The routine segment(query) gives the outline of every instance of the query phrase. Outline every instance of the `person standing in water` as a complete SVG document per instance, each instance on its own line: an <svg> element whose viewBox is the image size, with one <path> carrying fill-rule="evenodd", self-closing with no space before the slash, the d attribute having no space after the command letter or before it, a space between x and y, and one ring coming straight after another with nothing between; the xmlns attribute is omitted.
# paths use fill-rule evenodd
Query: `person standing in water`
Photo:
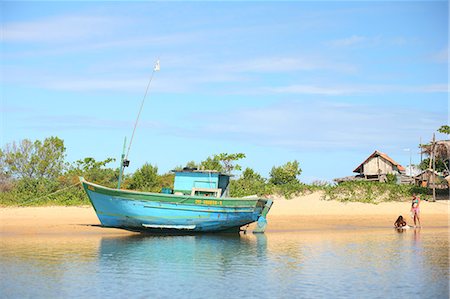
<svg viewBox="0 0 450 299"><path fill-rule="evenodd" d="M414 222L414 226L419 228L421 227L420 220L420 199L414 192L411 207L411 215L413 218ZM415 222L418 222L419 226L417 226L417 223Z"/></svg>

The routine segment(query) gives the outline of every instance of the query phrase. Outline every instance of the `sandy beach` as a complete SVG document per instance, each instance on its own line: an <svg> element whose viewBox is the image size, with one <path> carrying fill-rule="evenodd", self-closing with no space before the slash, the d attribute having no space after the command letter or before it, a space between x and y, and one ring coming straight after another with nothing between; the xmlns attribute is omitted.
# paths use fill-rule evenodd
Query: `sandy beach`
<svg viewBox="0 0 450 299"><path fill-rule="evenodd" d="M397 202L376 204L354 203L343 203L335 201L322 201L320 193L314 193L309 195L301 196L288 200L281 198L274 198L274 204L268 216L268 223L267 232L303 231L337 229L341 230L390 228L398 215L403 215L411 226L413 222L409 215L410 202ZM11 235L32 235L49 234L56 235L91 234L114 235L132 234L124 230L99 227L99 222L91 205L82 207L44 207L0 208L0 235L4 236ZM441 227L449 227L449 221L450 201L443 201L431 202L421 201L421 220L423 228Z"/></svg>

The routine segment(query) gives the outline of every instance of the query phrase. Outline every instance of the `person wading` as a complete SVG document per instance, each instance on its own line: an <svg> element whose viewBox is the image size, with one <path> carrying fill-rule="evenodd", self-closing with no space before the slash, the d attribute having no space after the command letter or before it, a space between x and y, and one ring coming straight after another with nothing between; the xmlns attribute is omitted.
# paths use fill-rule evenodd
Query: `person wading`
<svg viewBox="0 0 450 299"><path fill-rule="evenodd" d="M411 207L411 215L413 218L414 222L414 226L419 228L421 227L420 220L420 198L414 194L413 195ZM417 221L419 225L417 226Z"/></svg>

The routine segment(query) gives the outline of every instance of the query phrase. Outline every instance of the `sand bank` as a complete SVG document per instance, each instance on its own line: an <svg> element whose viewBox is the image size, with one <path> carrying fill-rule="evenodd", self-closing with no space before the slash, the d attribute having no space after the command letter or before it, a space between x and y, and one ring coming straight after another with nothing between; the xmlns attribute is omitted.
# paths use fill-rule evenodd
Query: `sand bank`
<svg viewBox="0 0 450 299"><path fill-rule="evenodd" d="M268 232L286 231L336 229L345 230L375 228L390 228L399 214L405 216L409 225L413 223L409 215L410 203L406 202L382 203L377 205L360 203L343 203L335 201L322 201L320 193L314 193L309 195L297 197L289 200L274 197L274 204L268 216ZM0 235L20 235L61 234L65 235L78 234L122 235L131 233L124 230L98 227L99 222L92 207L88 206L82 207L37 207L15 208L0 208ZM427 202L421 201L421 219L423 228L442 227L449 227L449 221L450 201Z"/></svg>
<svg viewBox="0 0 450 299"><path fill-rule="evenodd" d="M347 202L329 201L321 200L321 193L317 192L312 194L298 197L288 200L283 198L275 197L273 206L268 217L269 222L268 231L277 230L291 230L338 229L373 228L386 228L391 227L398 216L403 215L409 225L413 225L413 221L410 215L410 202L388 202L377 204L371 204L355 202ZM450 201L445 201L429 202L421 201L421 223L423 227L449 227L449 221Z"/></svg>

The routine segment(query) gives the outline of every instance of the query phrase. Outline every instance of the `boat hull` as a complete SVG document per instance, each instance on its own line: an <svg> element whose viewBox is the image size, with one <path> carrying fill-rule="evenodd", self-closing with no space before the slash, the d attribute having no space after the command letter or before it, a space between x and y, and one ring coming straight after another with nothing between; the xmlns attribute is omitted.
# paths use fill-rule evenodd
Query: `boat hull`
<svg viewBox="0 0 450 299"><path fill-rule="evenodd" d="M257 221L267 213L272 203L269 199L257 199L211 198L207 197L163 194L128 191L108 188L88 182L80 178L83 186L93 206L100 221L103 226L121 228L136 231L144 231L160 233L167 232L178 232L182 233L193 232L239 231L240 227Z"/></svg>

